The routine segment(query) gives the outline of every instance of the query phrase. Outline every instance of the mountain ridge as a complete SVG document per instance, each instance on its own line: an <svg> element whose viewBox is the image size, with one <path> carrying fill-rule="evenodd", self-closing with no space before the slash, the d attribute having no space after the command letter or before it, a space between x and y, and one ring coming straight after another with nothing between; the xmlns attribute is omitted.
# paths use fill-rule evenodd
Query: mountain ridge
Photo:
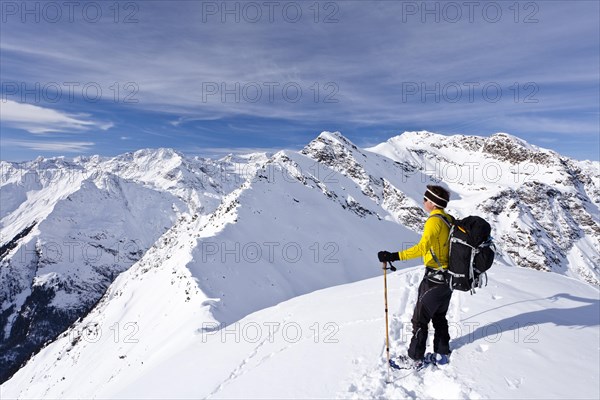
<svg viewBox="0 0 600 400"><path fill-rule="evenodd" d="M220 323L231 323L259 309L317 289L367 278L369 274L356 266L339 270L339 265L368 264L378 248L398 249L414 243L427 216L420 207L424 185L444 181L458 198L453 197L449 210L457 216L480 213L491 221L499 248L498 263L557 272L598 286L598 277L600 225L597 217L600 189L591 175L596 164L578 162L522 144L519 139L499 134L493 139L467 136L447 137L427 132L403 134L370 149L361 149L339 133L323 132L299 152L280 151L270 156L259 153L242 157L229 156L215 161L188 157L171 149L147 149L111 158L91 157L75 161L38 159L28 164L2 163L2 198L26 199L32 206L45 201L51 207L33 217L18 218L10 208L2 212L2 247L8 249L2 261L2 279L11 289L2 294L2 357L6 356L19 336L12 333L13 320L29 314L15 299L27 297L32 287L46 288L38 306L52 305L53 287L76 289L87 279L71 266L41 280L38 266L53 260L48 243L59 243L64 255L83 248L102 259L112 257L117 269L88 261L94 258L85 253L72 263L101 273L113 270L118 274L135 264L143 272L179 253L189 266L173 273L185 282L186 303L191 301ZM137 195L164 198L162 209L169 209L169 222L150 229L152 238L136 244L141 233L128 234L107 244L107 232L91 229L83 237L77 222L67 229L67 220L78 221L85 212L83 205L73 215L61 208L55 210L57 204L72 204L72 193L91 191L103 199L115 195L123 206L116 207L111 224L131 213ZM82 318L97 303L117 276L105 273L103 284L94 287L95 294L87 300L88 307L69 319ZM251 304L237 294L242 277L254 283L260 293ZM481 156L488 140L501 150L496 160ZM360 228L351 239L361 242L360 250L340 233L338 226L347 226L348 232ZM35 246L38 250L27 266L18 263L19 255ZM66 328L70 322L58 324L52 335L40 335L39 346ZM335 261L328 277L318 273L326 260ZM255 278L233 267L241 263L261 277ZM135 193L130 202L118 187L132 187ZM152 261L153 251L162 248L165 253ZM54 219L56 228L45 229L47 219ZM323 240L311 242L308 230ZM77 245L60 243L71 236ZM51 230L64 233L52 241ZM248 240L262 230L260 241ZM314 218L325 210L329 219ZM137 218L141 221L149 218L142 211ZM292 262L299 249L302 253L299 260ZM503 172L490 181L491 172ZM456 148L468 153L459 158ZM302 278L300 286L289 280ZM70 301L77 305L76 291ZM308 267L299 270L298 262Z"/></svg>

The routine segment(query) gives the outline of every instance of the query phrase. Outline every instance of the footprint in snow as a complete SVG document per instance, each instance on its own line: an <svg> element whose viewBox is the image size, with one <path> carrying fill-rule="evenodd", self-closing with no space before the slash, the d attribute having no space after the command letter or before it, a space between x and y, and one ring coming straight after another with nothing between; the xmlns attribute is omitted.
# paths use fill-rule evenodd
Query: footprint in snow
<svg viewBox="0 0 600 400"><path fill-rule="evenodd" d="M503 298L502 296L496 295L492 295L492 299L494 300L498 300Z"/></svg>
<svg viewBox="0 0 600 400"><path fill-rule="evenodd" d="M520 387L524 380L524 378L513 378L513 379L506 377L504 377L505 380L509 388L513 389L517 389Z"/></svg>
<svg viewBox="0 0 600 400"><path fill-rule="evenodd" d="M477 350L481 352L485 352L489 350L489 345L484 344L480 344L477 349Z"/></svg>

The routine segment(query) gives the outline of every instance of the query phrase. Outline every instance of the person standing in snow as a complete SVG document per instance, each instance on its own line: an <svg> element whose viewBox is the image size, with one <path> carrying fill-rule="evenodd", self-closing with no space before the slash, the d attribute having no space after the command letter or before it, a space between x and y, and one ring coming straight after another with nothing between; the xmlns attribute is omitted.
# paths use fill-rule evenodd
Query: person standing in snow
<svg viewBox="0 0 600 400"><path fill-rule="evenodd" d="M448 281L449 239L450 227L455 219L444 211L451 196L448 190L440 186L428 185L423 200L425 210L429 213L429 217L425 223L423 234L418 244L403 251L397 252L379 251L378 256L379 262L388 262L413 259L419 257L423 257L425 267L425 274L418 291L418 298L412 318L413 334L408 351L409 360L401 356L400 361L419 364L423 362L435 362L439 364L446 364L450 353L448 323L446 317L452 293ZM429 321L433 321L434 331L434 353L425 355Z"/></svg>

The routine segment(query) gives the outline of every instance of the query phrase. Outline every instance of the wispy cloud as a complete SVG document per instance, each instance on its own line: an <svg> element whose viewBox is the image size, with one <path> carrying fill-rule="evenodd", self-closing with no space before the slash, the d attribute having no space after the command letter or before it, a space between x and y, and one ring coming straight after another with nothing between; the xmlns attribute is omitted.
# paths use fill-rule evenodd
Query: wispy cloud
<svg viewBox="0 0 600 400"><path fill-rule="evenodd" d="M11 139L2 141L3 146L12 147L18 147L38 151L46 151L64 153L79 153L89 151L96 144L93 142L69 141L53 141L31 140L15 140Z"/></svg>
<svg viewBox="0 0 600 400"><path fill-rule="evenodd" d="M319 125L319 129L371 126L402 130L416 128L449 131L468 129L468 133L518 130L519 134L539 134L544 128L567 133L570 122L590 133L597 116L584 114L598 103L598 3L582 1L513 3L495 1L503 10L501 22L491 23L479 5L472 10L462 7L462 19L453 24L428 13L402 14L407 2L373 1L329 2L315 23L315 5L325 7L325 3L298 2L304 14L300 22L292 24L282 18L280 5L271 24L267 8L260 23L251 23L235 16L212 15L207 22L202 12L203 2L139 2L138 24L115 24L110 17L96 23L23 24L10 19L2 33L2 79L20 83L76 82L79 89L91 83L102 90L102 100L92 106L124 113L112 119L129 123L133 130L121 133L134 139L149 132L159 145L170 145L174 134L183 142L192 136L206 144L208 135L219 136L224 146L254 146L250 139L239 144L244 127L230 122L255 117L272 121L271 132L285 124L292 126ZM67 128L74 132L108 127L90 116L57 111L52 125L19 119L12 124L33 133L45 133ZM439 84L439 102L421 91L408 96L402 84L425 84L427 91ZM502 100L491 103L482 91L487 83L501 86ZM270 133L267 124L252 137L257 146L274 144L263 139ZM445 85L461 85L463 99L455 104ZM299 101L294 101L294 90L283 94L286 83L302 89ZM336 23L321 23L333 9L337 7ZM468 83L479 83L471 103ZM148 116L164 116L158 123L150 122ZM444 2L435 2L436 9L445 10ZM425 7L425 2L413 2L418 7ZM84 112L92 105L81 105ZM263 90L257 99L256 88ZM221 119L224 124L210 123Z"/></svg>
<svg viewBox="0 0 600 400"><path fill-rule="evenodd" d="M429 88L437 83L472 82L502 84L505 99L512 95L510 87L515 83L536 82L540 87L539 96L543 104L558 103L548 89L552 85L574 83L586 86L598 79L593 67L598 59L588 51L578 51L577 46L594 46L594 40L583 41L574 46L571 38L575 35L587 37L597 31L597 26L588 22L590 13L582 13L570 4L544 3L534 24L515 23L508 7L500 24L488 23L478 14L474 24L462 19L457 23L422 23L420 14L403 20L403 6L392 2L339 2L339 22L334 24L316 24L308 17L294 25L281 19L272 24L249 23L244 21L223 23L217 14L204 23L200 2L145 2L139 24L129 25L127 40L123 40L121 32L108 24L101 29L106 40L98 41L96 31L77 26L78 34L73 36L74 26L49 26L53 33L42 37L34 32L6 31L2 49L22 57L33 57L52 67L42 71L29 65L23 72L46 82L75 81L82 85L95 81L109 96L114 83L134 82L139 88L135 107L174 114L181 117L170 122L175 128L188 122L244 115L293 120L331 120L371 123L378 121L405 122L407 115L421 114L423 122L431 121L429 102L413 101L409 104L402 101L402 84L408 82L426 82ZM286 83L293 83L303 90L299 102L288 101L281 91ZM324 86L330 82L336 84L334 97L339 103L330 105L323 100L334 92ZM151 34L144 26L159 26L164 35ZM254 97L256 85L263 90L257 102L247 100ZM578 106L586 101L578 96L568 101ZM578 12L577 16L564 21L565 12ZM511 43L490 50L489 43ZM498 114L498 107L491 107L488 113ZM97 54L112 54L99 60ZM264 86L273 81L277 86ZM146 54L157 54L149 59Z"/></svg>
<svg viewBox="0 0 600 400"><path fill-rule="evenodd" d="M0 121L12 127L25 130L33 134L43 134L57 132L86 131L92 129L108 130L114 125L110 122L102 122L91 120L89 114L69 114L53 109L29 104L21 103L10 100L2 100L0 107Z"/></svg>
<svg viewBox="0 0 600 400"><path fill-rule="evenodd" d="M296 151L298 150L292 149L273 148L251 147L192 147L186 150L191 154L196 154L203 157L218 159L230 155L242 155L260 153L264 153L269 156L282 150Z"/></svg>
<svg viewBox="0 0 600 400"><path fill-rule="evenodd" d="M523 117L515 117L505 123L508 129L515 131L519 130L532 131L543 133L565 135L573 135L598 137L600 130L600 123L598 120L594 121L575 121L567 119L553 118Z"/></svg>

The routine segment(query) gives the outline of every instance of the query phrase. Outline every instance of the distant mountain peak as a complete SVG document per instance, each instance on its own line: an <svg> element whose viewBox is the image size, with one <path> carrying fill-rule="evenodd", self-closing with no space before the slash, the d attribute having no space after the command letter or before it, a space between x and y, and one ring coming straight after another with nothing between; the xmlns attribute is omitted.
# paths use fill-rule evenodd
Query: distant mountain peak
<svg viewBox="0 0 600 400"><path fill-rule="evenodd" d="M322 131L318 136L318 138L338 140L348 140L340 133L342 132L336 131L333 132L329 131Z"/></svg>
<svg viewBox="0 0 600 400"><path fill-rule="evenodd" d="M338 131L335 132L323 131L317 138L310 143L307 147L309 147L314 144L318 144L319 143L327 145L336 144L351 148L357 150L358 148L354 143L344 136Z"/></svg>
<svg viewBox="0 0 600 400"><path fill-rule="evenodd" d="M553 151L536 146L512 134L500 132L487 136L468 135L460 134L446 135L425 131L406 131L401 134L391 138L386 142L373 147L374 151L389 144L396 149L403 149L410 152L425 153L433 154L440 150L454 148L459 150L480 153L485 156L514 164L518 164L526 161L546 165L554 165L560 163L561 156Z"/></svg>
<svg viewBox="0 0 600 400"><path fill-rule="evenodd" d="M541 164L548 165L559 159L559 155L549 150L543 149L529 143L522 139L510 134L501 132L492 135L485 139L485 143L482 151L491 155L500 160L509 162L514 164L529 161Z"/></svg>

